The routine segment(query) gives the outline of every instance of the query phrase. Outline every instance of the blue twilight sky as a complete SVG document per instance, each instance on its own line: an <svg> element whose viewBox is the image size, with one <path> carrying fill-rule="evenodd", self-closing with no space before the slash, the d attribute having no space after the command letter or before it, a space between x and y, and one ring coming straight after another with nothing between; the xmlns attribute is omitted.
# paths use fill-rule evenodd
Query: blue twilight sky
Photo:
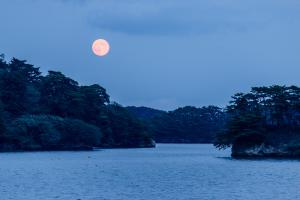
<svg viewBox="0 0 300 200"><path fill-rule="evenodd" d="M248 91L251 86L279 84L293 84L300 85L300 0L177 0L1 0L0 51L6 54L7 60L14 56L21 59L25 59L39 67L44 72L50 69L59 70L83 84L98 83L107 89L113 100L125 105L141 105L168 110L181 106L188 105L202 106L212 104L222 106L226 105L232 94L241 91ZM111 51L107 57L97 57L92 54L91 47L93 40L99 38L105 38L111 43Z"/></svg>

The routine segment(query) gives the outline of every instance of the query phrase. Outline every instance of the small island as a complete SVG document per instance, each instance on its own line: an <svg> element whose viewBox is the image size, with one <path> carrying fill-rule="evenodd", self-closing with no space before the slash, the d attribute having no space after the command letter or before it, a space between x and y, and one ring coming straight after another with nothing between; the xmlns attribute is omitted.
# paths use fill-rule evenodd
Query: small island
<svg viewBox="0 0 300 200"><path fill-rule="evenodd" d="M239 93L233 96L229 106L226 107L227 119L224 128L217 136L214 144L218 148L222 149L232 147L232 156L237 158L254 157L283 157L300 158L300 88L295 86L281 86L275 85L268 87L253 87L249 93Z"/></svg>

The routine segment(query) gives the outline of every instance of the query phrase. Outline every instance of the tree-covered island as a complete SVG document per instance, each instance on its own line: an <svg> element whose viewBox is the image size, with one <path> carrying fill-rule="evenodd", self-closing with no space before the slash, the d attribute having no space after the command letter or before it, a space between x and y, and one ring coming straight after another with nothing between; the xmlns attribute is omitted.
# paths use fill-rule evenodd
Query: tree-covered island
<svg viewBox="0 0 300 200"><path fill-rule="evenodd" d="M222 149L223 148L232 147L232 156L237 157L300 157L300 88L295 86L289 86L291 87L274 85L269 87L253 87L249 93L239 93L233 96L229 106L227 106L227 121L223 131L218 135L215 141L215 146Z"/></svg>

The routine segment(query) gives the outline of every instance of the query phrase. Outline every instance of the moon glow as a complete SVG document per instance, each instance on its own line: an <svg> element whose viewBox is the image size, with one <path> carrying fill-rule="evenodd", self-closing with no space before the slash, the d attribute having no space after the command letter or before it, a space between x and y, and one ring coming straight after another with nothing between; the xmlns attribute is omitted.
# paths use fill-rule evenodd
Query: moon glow
<svg viewBox="0 0 300 200"><path fill-rule="evenodd" d="M110 45L109 44L106 40L102 39L98 39L94 41L92 47L93 53L98 56L104 56L108 54L110 49Z"/></svg>

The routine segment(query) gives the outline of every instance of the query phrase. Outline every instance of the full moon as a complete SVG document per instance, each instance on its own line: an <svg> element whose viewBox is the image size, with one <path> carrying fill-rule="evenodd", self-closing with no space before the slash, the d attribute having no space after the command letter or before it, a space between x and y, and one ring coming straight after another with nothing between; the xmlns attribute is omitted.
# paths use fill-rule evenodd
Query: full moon
<svg viewBox="0 0 300 200"><path fill-rule="evenodd" d="M92 49L95 55L100 56L104 56L108 54L110 49L110 45L109 44L106 40L102 39L98 39L93 42Z"/></svg>

